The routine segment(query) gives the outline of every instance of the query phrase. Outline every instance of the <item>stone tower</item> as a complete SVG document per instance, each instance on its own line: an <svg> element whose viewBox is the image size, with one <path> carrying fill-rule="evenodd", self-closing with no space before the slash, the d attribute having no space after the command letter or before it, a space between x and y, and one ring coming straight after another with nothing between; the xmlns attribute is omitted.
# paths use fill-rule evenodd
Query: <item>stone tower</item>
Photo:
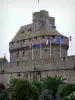
<svg viewBox="0 0 75 100"><path fill-rule="evenodd" d="M10 62L14 64L15 66L19 66L20 65L19 63L20 61L24 61L26 60L32 62L32 60L41 59L56 58L61 56L62 57L67 56L67 51L69 47L69 40L68 42L67 37L64 36L57 31L55 24L55 19L54 17L50 17L48 12L44 10L39 11L41 12L37 12L33 13L33 20L32 18L33 22L31 24L27 25L21 27L15 36L9 44L10 58ZM61 44L56 41L56 38L60 38L61 40ZM39 44L43 44L40 47L36 45ZM30 48L31 44L33 45L32 48ZM48 45L47 42L50 42ZM60 47L61 45L61 49Z"/></svg>

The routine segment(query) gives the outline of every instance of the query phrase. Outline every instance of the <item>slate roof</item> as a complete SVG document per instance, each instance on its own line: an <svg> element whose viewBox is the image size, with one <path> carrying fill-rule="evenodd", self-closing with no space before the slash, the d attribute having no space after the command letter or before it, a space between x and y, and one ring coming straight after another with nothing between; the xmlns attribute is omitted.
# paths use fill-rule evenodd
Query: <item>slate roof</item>
<svg viewBox="0 0 75 100"><path fill-rule="evenodd" d="M33 23L23 26L19 30L11 41L11 42L18 41L18 40L28 39L28 38L32 38L33 37L43 36L43 35L52 35L52 36L55 35L55 36L63 36L64 38L65 36L58 32L56 29L56 28L52 28L51 25L48 19L45 19L44 21L43 20L40 20L36 22L33 22ZM41 26L40 26L39 22L43 22L41 23ZM29 29L31 29L31 31L28 31ZM36 30L39 27L39 29L38 30ZM36 27L35 26L36 26ZM40 26L40 27L39 26ZM36 30L36 31L35 30Z"/></svg>
<svg viewBox="0 0 75 100"><path fill-rule="evenodd" d="M65 37L65 36L61 34L55 29L51 28L47 28L47 25L44 25L40 28L41 29L35 32L27 32L25 31L27 26L30 27L34 26L32 25L34 24L29 24L31 25L22 26L19 30L14 37L11 42L12 42L16 41L30 38L38 36L48 35L52 35L53 37L53 35L57 36L61 36ZM21 32L24 32L22 35Z"/></svg>

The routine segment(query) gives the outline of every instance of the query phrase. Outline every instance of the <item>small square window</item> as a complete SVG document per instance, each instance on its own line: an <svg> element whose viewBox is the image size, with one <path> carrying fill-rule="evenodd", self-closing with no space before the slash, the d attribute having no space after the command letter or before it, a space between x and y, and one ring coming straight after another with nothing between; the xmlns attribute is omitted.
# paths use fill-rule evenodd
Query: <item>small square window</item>
<svg viewBox="0 0 75 100"><path fill-rule="evenodd" d="M28 39L31 40L31 38Z"/></svg>
<svg viewBox="0 0 75 100"><path fill-rule="evenodd" d="M31 27L30 29L30 33L32 31Z"/></svg>
<svg viewBox="0 0 75 100"><path fill-rule="evenodd" d="M60 38L63 39L63 37Z"/></svg>
<svg viewBox="0 0 75 100"><path fill-rule="evenodd" d="M25 31L20 32L23 34L24 32Z"/></svg>
<svg viewBox="0 0 75 100"><path fill-rule="evenodd" d="M12 46L14 44L12 41Z"/></svg>
<svg viewBox="0 0 75 100"><path fill-rule="evenodd" d="M19 74L18 72L17 76L21 76L20 72Z"/></svg>
<svg viewBox="0 0 75 100"><path fill-rule="evenodd" d="M17 59L19 57L19 53L17 53Z"/></svg>
<svg viewBox="0 0 75 100"><path fill-rule="evenodd" d="M37 39L37 37L34 38Z"/></svg>
<svg viewBox="0 0 75 100"><path fill-rule="evenodd" d="M55 38L55 36L52 37Z"/></svg>
<svg viewBox="0 0 75 100"><path fill-rule="evenodd" d="M23 52L23 58L25 56L25 52Z"/></svg>
<svg viewBox="0 0 75 100"><path fill-rule="evenodd" d="M47 52L47 49L45 49L45 52Z"/></svg>
<svg viewBox="0 0 75 100"><path fill-rule="evenodd" d="M44 36L41 37L44 38Z"/></svg>
<svg viewBox="0 0 75 100"><path fill-rule="evenodd" d="M17 43L18 45L19 41L17 41Z"/></svg>
<svg viewBox="0 0 75 100"><path fill-rule="evenodd" d="M37 55L37 50L36 53Z"/></svg>
<svg viewBox="0 0 75 100"><path fill-rule="evenodd" d="M19 66L19 62L17 62L17 66Z"/></svg>
<svg viewBox="0 0 75 100"><path fill-rule="evenodd" d="M63 57L63 61L65 61L65 57Z"/></svg>
<svg viewBox="0 0 75 100"><path fill-rule="evenodd" d="M23 42L24 44L25 40L23 40Z"/></svg>

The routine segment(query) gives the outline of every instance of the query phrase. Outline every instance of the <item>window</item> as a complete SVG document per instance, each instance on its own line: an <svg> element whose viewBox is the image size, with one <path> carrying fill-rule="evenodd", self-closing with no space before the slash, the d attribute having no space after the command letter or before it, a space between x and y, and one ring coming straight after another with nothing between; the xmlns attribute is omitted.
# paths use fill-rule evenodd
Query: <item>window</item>
<svg viewBox="0 0 75 100"><path fill-rule="evenodd" d="M17 76L21 76L20 72L19 74L18 72Z"/></svg>
<svg viewBox="0 0 75 100"><path fill-rule="evenodd" d="M31 40L31 38L28 39Z"/></svg>
<svg viewBox="0 0 75 100"><path fill-rule="evenodd" d="M25 52L23 52L23 58L25 56Z"/></svg>
<svg viewBox="0 0 75 100"><path fill-rule="evenodd" d="M29 32L33 31L32 30L31 27L28 31Z"/></svg>
<svg viewBox="0 0 75 100"><path fill-rule="evenodd" d="M37 39L37 37L34 38Z"/></svg>
<svg viewBox="0 0 75 100"><path fill-rule="evenodd" d="M12 41L12 46L14 44Z"/></svg>
<svg viewBox="0 0 75 100"><path fill-rule="evenodd" d="M65 61L65 57L63 57L63 61Z"/></svg>
<svg viewBox="0 0 75 100"><path fill-rule="evenodd" d="M55 38L55 36L52 37Z"/></svg>
<svg viewBox="0 0 75 100"><path fill-rule="evenodd" d="M44 36L41 37L44 38Z"/></svg>
<svg viewBox="0 0 75 100"><path fill-rule="evenodd" d="M17 43L18 45L19 41L17 41Z"/></svg>
<svg viewBox="0 0 75 100"><path fill-rule="evenodd" d="M37 50L36 53L37 55Z"/></svg>
<svg viewBox="0 0 75 100"><path fill-rule="evenodd" d="M45 49L45 52L47 52L47 49Z"/></svg>
<svg viewBox="0 0 75 100"><path fill-rule="evenodd" d="M23 40L23 42L24 44L25 40Z"/></svg>
<svg viewBox="0 0 75 100"><path fill-rule="evenodd" d="M19 66L19 62L17 62L17 66Z"/></svg>
<svg viewBox="0 0 75 100"><path fill-rule="evenodd" d="M24 32L25 31L20 32L23 34Z"/></svg>
<svg viewBox="0 0 75 100"><path fill-rule="evenodd" d="M32 31L31 27L30 29L30 33Z"/></svg>
<svg viewBox="0 0 75 100"><path fill-rule="evenodd" d="M63 39L63 37L60 38Z"/></svg>
<svg viewBox="0 0 75 100"><path fill-rule="evenodd" d="M19 57L19 53L17 53L17 59Z"/></svg>

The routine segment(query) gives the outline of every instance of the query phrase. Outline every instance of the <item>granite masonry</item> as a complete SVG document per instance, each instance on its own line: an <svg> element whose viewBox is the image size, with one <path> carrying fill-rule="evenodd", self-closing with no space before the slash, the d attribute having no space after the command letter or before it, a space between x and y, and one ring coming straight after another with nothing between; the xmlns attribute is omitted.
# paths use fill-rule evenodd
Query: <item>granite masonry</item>
<svg viewBox="0 0 75 100"><path fill-rule="evenodd" d="M54 17L50 17L48 12L44 10L39 11L41 12L34 12L33 15L32 23L21 27L12 40L10 41L9 46L10 58L10 62L0 63L0 82L4 83L7 87L8 86L11 78L25 78L29 80L30 81L35 80L39 80L43 77L52 76L58 75L56 76L62 76L67 79L67 82L71 82L74 83L75 81L75 56L67 56L67 52L69 48L69 41L67 37L59 33L56 28L55 23L55 19Z"/></svg>

